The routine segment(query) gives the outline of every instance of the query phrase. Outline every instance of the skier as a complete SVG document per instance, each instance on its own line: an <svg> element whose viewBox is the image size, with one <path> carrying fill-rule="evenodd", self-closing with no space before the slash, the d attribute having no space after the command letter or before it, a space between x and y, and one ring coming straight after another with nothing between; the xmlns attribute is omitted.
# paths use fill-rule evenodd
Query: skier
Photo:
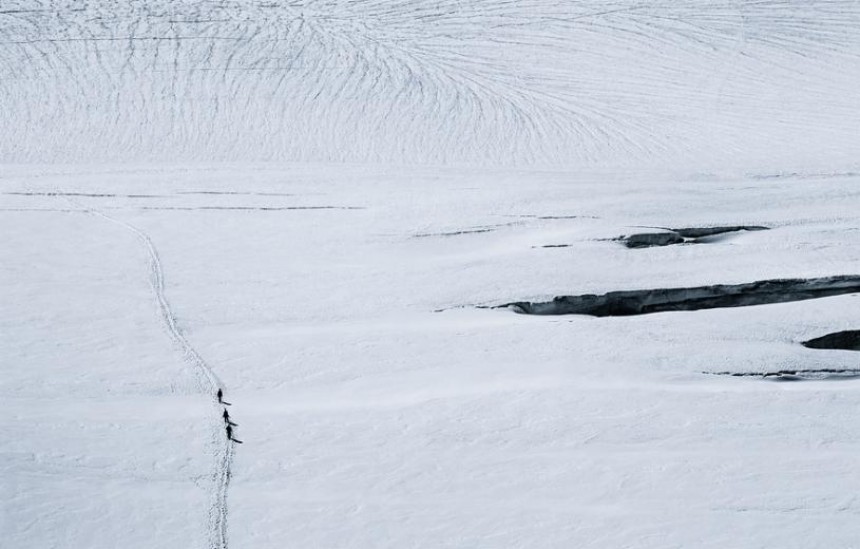
<svg viewBox="0 0 860 549"><path fill-rule="evenodd" d="M217 399L219 403L222 403L223 401L223 392L221 388L219 388L217 392Z"/></svg>
<svg viewBox="0 0 860 549"><path fill-rule="evenodd" d="M226 427L227 439L233 442L241 444L242 442L243 441L233 438L233 431L232 426L228 424Z"/></svg>
<svg viewBox="0 0 860 549"><path fill-rule="evenodd" d="M222 416L225 422L228 426L236 426L237 424L231 421L230 418L228 411L224 409Z"/></svg>

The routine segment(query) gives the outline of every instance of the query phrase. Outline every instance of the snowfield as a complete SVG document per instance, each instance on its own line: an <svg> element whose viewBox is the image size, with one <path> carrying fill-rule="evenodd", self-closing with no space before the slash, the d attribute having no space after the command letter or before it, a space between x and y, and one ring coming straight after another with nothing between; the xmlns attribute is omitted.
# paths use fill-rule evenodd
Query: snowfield
<svg viewBox="0 0 860 549"><path fill-rule="evenodd" d="M247 165L213 168L9 168L2 179L3 399L7 412L2 464L4 536L9 547L218 547L209 513L216 508L223 427L193 360L167 329L153 284L149 241L163 264L164 294L188 343L222 379L243 444L235 448L228 504L230 547L850 547L860 535L857 402L860 384L852 380L791 383L707 375L711 372L857 367L857 352L803 349L800 341L857 326L857 294L775 305L609 318L536 316L473 307L556 295L857 273L860 262L860 175L721 179L544 172L294 165L277 168ZM630 250L612 238L648 227L740 224L768 225L767 231L739 233L711 243Z"/></svg>
<svg viewBox="0 0 860 549"><path fill-rule="evenodd" d="M0 546L14 549L553 548L856 548L860 535L859 329L860 206L860 4L852 1L414 0L197 1L2 0L0 9L0 433ZM239 442L227 439L225 408Z"/></svg>
<svg viewBox="0 0 860 549"><path fill-rule="evenodd" d="M835 163L856 162L855 147L860 119L860 5L852 0L609 0L349 0L257 1L139 0L3 0L0 13L0 161L41 162L284 160L578 166L675 166L724 169L726 165L775 170L830 170Z"/></svg>

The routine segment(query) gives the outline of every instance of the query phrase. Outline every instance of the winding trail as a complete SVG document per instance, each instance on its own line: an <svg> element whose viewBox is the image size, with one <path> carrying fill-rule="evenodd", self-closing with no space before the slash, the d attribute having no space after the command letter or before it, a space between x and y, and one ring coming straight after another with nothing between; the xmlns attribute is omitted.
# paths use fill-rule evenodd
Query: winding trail
<svg viewBox="0 0 860 549"><path fill-rule="evenodd" d="M176 317L165 294L164 272L157 249L148 234L133 225L114 218L94 209L82 206L88 213L120 226L136 235L145 246L150 258L150 283L156 298L162 319L173 342L182 349L185 361L193 365L200 391L213 396L223 384L213 370L187 339L177 324ZM212 443L214 447L214 469L211 477L213 484L209 514L209 549L227 549L228 545L227 531L228 517L227 498L234 450L233 445L224 435L224 429L220 405L213 399Z"/></svg>

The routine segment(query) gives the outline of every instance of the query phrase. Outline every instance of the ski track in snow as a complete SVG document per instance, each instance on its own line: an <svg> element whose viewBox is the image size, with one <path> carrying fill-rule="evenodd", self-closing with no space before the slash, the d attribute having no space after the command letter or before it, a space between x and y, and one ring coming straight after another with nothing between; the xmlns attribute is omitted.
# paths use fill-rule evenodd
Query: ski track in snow
<svg viewBox="0 0 860 549"><path fill-rule="evenodd" d="M173 342L182 349L184 358L189 363L193 365L198 378L198 383L201 391L209 395L214 395L223 385L213 370L190 343L177 324L176 317L166 297L163 268L157 249L149 235L135 226L107 215L100 211L74 203L85 211L130 231L145 245L150 259L150 283L156 298L162 319ZM214 488L211 495L211 506L209 512L209 549L226 549L228 545L227 535L228 517L227 498L230 480L233 454L233 444L224 437L220 405L213 404L214 414L212 442L215 447L215 469L212 475Z"/></svg>
<svg viewBox="0 0 860 549"><path fill-rule="evenodd" d="M7 0L0 17L0 161L93 160L286 160L569 165L664 161L674 166L686 160L797 159L835 161L857 134L860 64L860 4L849 0L636 1L478 0L306 0L299 2L137 0L128 2L48 0Z"/></svg>
<svg viewBox="0 0 860 549"><path fill-rule="evenodd" d="M691 184L690 180L593 180L589 174L377 168L357 176L349 166L272 170L262 176L242 167L216 173L180 167L175 174L52 174L39 165L3 177L10 191L66 188L66 196L35 194L6 200L16 206L87 206L111 216L115 227L91 214L7 214L10 315L12 363L11 423L20 418L4 448L12 491L9 538L13 546L152 546L153 535L170 547L223 547L231 452L220 421L192 389L191 401L205 406L193 424L171 422L174 408L189 400L166 395L166 386L200 368L169 354L178 345L218 349L218 363L242 364L243 413L266 419L255 424L253 463L248 481L229 485L229 544L238 547L377 547L529 546L538 538L544 547L694 547L705 538L711 547L808 546L849 547L858 536L856 494L856 382L773 384L707 374L797 372L856 369L856 353L807 349L799 343L831 332L857 329L855 296L751 307L609 319L526 317L490 311L452 310L458 304L666 287L671 280L693 287L789 277L808 278L850 272L860 262L857 178L820 179L812 173L763 182L746 178ZM362 202L372 212L276 216L229 211L213 216L108 210L130 202L83 196L205 188L326 193L328 203ZM611 240L635 227L702 228L762 224L773 228L711 245L630 250ZM153 290L131 291L127 277L110 276L116 244L124 250L123 272L151 277ZM126 355L159 367L139 380L113 370ZM193 455L173 455L189 427L205 438ZM188 306L208 328L193 333L181 322ZM235 204L249 200L196 198L169 204ZM160 322L186 338L168 346ZM543 243L570 243L565 251L532 250ZM134 337L145 326L161 347ZM114 332L110 319L134 311ZM153 291L167 318L158 321ZM42 391L39 383L50 375L59 378ZM203 371L200 386L212 390ZM88 302L97 310L79 315Z"/></svg>

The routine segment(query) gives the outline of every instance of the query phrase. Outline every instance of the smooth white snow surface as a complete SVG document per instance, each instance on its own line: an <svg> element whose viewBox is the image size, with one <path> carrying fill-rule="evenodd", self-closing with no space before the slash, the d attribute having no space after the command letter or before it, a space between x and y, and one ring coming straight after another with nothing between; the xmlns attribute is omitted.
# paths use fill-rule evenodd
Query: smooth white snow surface
<svg viewBox="0 0 860 549"><path fill-rule="evenodd" d="M229 548L714 547L850 548L860 539L858 381L785 383L711 376L702 372L858 366L858 352L805 350L798 342L836 330L857 329L858 295L775 305L618 318L532 317L471 306L611 290L746 282L768 278L857 274L860 263L860 175L810 173L779 176L696 176L308 165L212 167L6 167L0 180L0 396L4 414L0 453L0 529L4 548L219 547L210 511L216 496L224 430L192 355L172 334L158 300L148 240L160 258L166 299L185 342L223 381L239 431L226 504ZM630 250L609 239L650 226L671 227L764 224L770 231L739 233L709 244Z"/></svg>
<svg viewBox="0 0 860 549"><path fill-rule="evenodd" d="M0 162L95 162L109 160L283 160L579 166L640 165L700 167L752 166L773 169L834 169L856 161L860 115L860 4L852 0L611 0L305 0L293 2L166 0L4 0L0 6Z"/></svg>

